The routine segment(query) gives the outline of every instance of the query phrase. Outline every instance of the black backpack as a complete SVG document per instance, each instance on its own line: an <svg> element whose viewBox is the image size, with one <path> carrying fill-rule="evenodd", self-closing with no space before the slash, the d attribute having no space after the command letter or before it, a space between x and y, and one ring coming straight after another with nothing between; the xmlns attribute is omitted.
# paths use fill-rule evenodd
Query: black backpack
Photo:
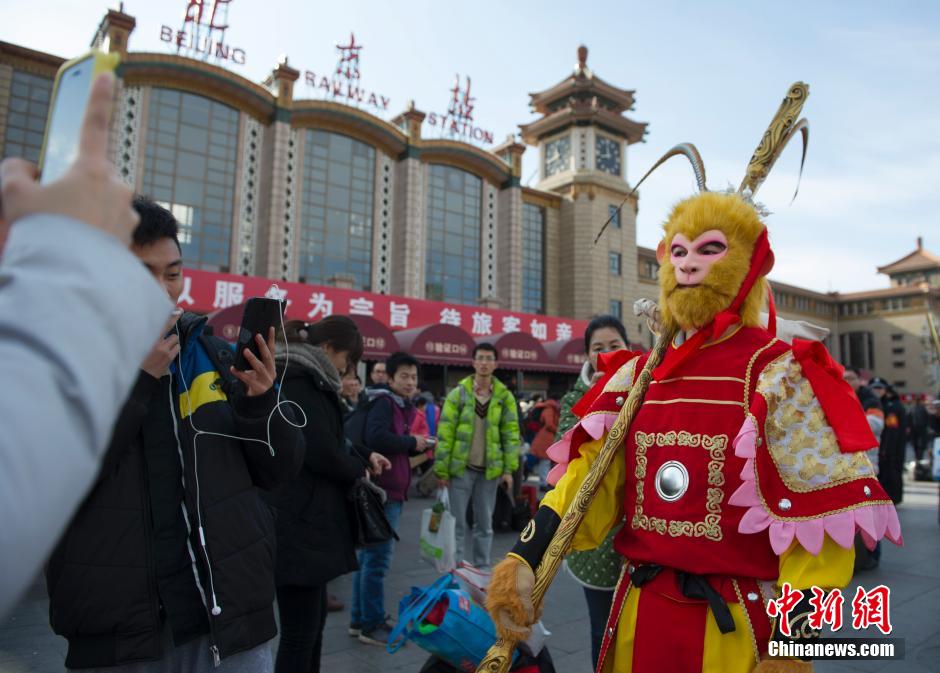
<svg viewBox="0 0 940 673"><path fill-rule="evenodd" d="M368 415L375 402L381 398L377 397L371 400L366 400L359 403L344 419L344 433L348 441L357 446L368 448L365 437Z"/></svg>
<svg viewBox="0 0 940 673"><path fill-rule="evenodd" d="M217 381L225 394L230 398L240 395L244 392L244 384L231 373L230 368L235 364L235 354L230 344L222 339L202 332L198 337L198 341L203 347L220 377Z"/></svg>

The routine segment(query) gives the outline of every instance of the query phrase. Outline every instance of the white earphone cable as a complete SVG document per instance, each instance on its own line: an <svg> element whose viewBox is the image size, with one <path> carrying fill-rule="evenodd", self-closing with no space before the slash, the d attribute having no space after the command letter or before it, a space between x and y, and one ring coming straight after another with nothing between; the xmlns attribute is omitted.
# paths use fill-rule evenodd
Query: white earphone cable
<svg viewBox="0 0 940 673"><path fill-rule="evenodd" d="M271 440L271 424L276 411L288 425L298 429L306 427L307 419L303 409L295 402L281 399L283 384L290 358L289 343L286 334L283 311L280 314L281 333L284 337L284 341L286 361L277 385L277 403L268 415L266 426L267 440L240 437L223 433L200 430L195 425L193 418L192 398L183 371L181 356L182 350L177 355L178 373L186 394L188 421L194 432L193 443L193 457L196 493L196 510L199 542L206 561L212 602L212 615L219 616L222 610L217 601L210 561L207 548L201 513L200 490L197 443L199 436L204 435L222 437L238 441L259 443L267 446L273 458L276 454ZM281 405L293 405L300 414L301 422L297 423L286 416L281 409ZM279 291L277 284L272 284L271 290ZM178 323L175 327L178 336L180 336Z"/></svg>

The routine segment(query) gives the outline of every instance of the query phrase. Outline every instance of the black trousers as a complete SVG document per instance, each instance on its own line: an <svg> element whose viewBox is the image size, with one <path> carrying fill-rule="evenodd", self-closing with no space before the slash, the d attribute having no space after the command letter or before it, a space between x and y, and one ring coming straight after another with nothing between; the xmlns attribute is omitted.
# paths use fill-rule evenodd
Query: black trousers
<svg viewBox="0 0 940 673"><path fill-rule="evenodd" d="M614 590L600 590L583 587L589 614L590 626L592 661L595 669L596 669L605 630L610 613L614 594Z"/></svg>
<svg viewBox="0 0 940 673"><path fill-rule="evenodd" d="M319 673L323 634L327 613L327 589L326 584L312 587L286 586L277 588L277 598L280 621L280 641L276 660L275 673Z"/></svg>

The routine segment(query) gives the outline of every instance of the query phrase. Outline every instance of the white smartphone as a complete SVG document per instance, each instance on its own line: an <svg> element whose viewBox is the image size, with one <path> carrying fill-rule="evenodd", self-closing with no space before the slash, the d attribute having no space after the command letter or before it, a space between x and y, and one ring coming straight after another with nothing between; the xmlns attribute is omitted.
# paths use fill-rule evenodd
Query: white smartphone
<svg viewBox="0 0 940 673"><path fill-rule="evenodd" d="M76 158L79 148L80 132L92 85L96 76L108 70L114 72L119 62L119 55L94 51L62 64L56 76L39 165L41 183L49 183L61 177Z"/></svg>

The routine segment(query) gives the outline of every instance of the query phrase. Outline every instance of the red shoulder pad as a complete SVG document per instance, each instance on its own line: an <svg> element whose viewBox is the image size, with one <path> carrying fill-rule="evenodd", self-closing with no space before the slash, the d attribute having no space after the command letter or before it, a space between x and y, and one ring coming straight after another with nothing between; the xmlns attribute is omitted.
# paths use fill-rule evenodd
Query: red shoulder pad
<svg viewBox="0 0 940 673"><path fill-rule="evenodd" d="M834 361L822 342L799 339L793 339L792 351L820 404L828 422L836 435L841 452L846 453L866 450L878 445L878 441L872 433L864 412L855 392L843 379L844 368Z"/></svg>
<svg viewBox="0 0 940 673"><path fill-rule="evenodd" d="M622 366L631 360L643 354L641 351L632 351L623 349L598 355L598 365L597 370L604 373L603 377L591 387L571 409L577 417L582 418L588 412L603 390L607 383Z"/></svg>

